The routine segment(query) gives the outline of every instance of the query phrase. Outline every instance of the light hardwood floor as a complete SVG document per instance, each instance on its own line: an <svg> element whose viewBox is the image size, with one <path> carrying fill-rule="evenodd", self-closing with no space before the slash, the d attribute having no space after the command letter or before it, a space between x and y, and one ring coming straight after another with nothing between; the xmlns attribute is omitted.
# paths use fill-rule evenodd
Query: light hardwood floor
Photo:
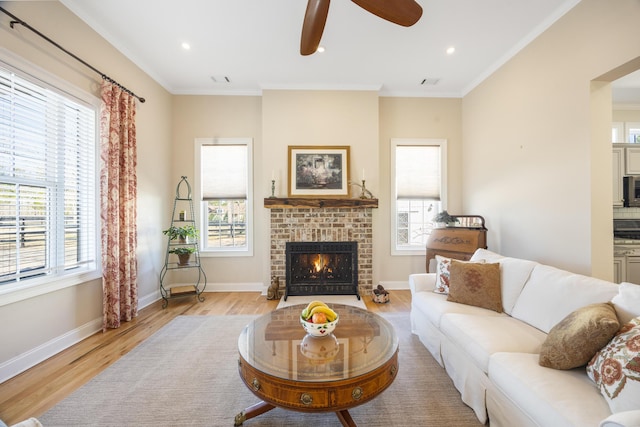
<svg viewBox="0 0 640 427"><path fill-rule="evenodd" d="M248 292L228 293L204 293L205 301L199 304L194 297L171 300L167 308L162 310L161 300L139 311L138 317L117 329L97 333L23 373L5 382L0 385L0 418L9 425L31 417L38 417L75 390L87 382L177 316L182 315L223 315L262 314L274 310L279 300L269 300L259 293ZM363 297L368 309L375 313L394 312L406 312L410 310L411 296L409 290L395 290L390 292L390 302L386 304L376 304L367 296Z"/></svg>

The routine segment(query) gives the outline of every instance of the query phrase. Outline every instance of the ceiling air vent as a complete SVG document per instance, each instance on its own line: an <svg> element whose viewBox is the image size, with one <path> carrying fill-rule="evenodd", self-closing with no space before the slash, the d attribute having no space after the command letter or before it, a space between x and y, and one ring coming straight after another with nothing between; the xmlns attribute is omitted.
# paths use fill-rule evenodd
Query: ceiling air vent
<svg viewBox="0 0 640 427"><path fill-rule="evenodd" d="M221 76L211 76L212 81L215 83L231 83L231 81L229 77L220 75Z"/></svg>
<svg viewBox="0 0 640 427"><path fill-rule="evenodd" d="M434 86L438 84L440 80L440 78L426 78L422 80L420 84L424 86Z"/></svg>

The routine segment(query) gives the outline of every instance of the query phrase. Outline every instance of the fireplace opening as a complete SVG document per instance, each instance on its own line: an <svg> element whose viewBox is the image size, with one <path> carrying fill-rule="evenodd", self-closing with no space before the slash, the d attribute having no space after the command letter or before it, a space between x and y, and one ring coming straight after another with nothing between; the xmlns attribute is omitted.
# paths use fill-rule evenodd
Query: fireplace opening
<svg viewBox="0 0 640 427"><path fill-rule="evenodd" d="M357 242L286 242L286 283L284 299L286 300L288 296L311 295L355 295L360 299L358 288Z"/></svg>

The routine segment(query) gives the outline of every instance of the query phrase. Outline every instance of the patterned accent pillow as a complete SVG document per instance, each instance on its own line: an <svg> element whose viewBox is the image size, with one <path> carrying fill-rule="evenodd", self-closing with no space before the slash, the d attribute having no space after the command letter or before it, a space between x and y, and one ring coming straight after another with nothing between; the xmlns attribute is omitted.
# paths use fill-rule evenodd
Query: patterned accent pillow
<svg viewBox="0 0 640 427"><path fill-rule="evenodd" d="M436 270L436 281L434 291L436 293L445 294L449 294L450 267L452 259L444 257L439 255L435 255L437 263ZM474 261L477 263L485 263L485 259L480 259L482 260ZM470 263L472 261L461 261L455 260L458 262Z"/></svg>
<svg viewBox="0 0 640 427"><path fill-rule="evenodd" d="M451 260L450 272L449 291L447 300L464 304L476 306L492 310L499 313L503 312L501 293L500 263L471 263Z"/></svg>
<svg viewBox="0 0 640 427"><path fill-rule="evenodd" d="M542 345L539 357L539 364L549 368L566 370L586 365L594 355L606 345L621 328L613 304L609 302L592 304L580 308L571 313L551 329Z"/></svg>
<svg viewBox="0 0 640 427"><path fill-rule="evenodd" d="M613 413L640 409L640 317L638 317L623 326L612 340L589 361L586 370L588 375L597 385Z"/></svg>
<svg viewBox="0 0 640 427"><path fill-rule="evenodd" d="M451 259L438 255L435 256L437 262L436 271L436 281L434 291L436 293L445 294L449 294L450 267L451 263Z"/></svg>

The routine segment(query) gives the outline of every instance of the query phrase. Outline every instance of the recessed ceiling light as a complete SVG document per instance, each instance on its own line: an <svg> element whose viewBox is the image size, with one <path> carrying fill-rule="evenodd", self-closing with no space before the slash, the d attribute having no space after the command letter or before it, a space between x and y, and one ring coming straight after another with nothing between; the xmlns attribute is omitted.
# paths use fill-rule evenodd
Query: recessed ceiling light
<svg viewBox="0 0 640 427"><path fill-rule="evenodd" d="M446 49L446 53L449 55L452 55L455 51L455 47L452 46Z"/></svg>
<svg viewBox="0 0 640 427"><path fill-rule="evenodd" d="M190 50L191 48L190 44L186 42L183 42L181 45L181 47L185 50Z"/></svg>
<svg viewBox="0 0 640 427"><path fill-rule="evenodd" d="M325 52L325 48L324 46L320 46L317 48L317 52L321 53Z"/></svg>

